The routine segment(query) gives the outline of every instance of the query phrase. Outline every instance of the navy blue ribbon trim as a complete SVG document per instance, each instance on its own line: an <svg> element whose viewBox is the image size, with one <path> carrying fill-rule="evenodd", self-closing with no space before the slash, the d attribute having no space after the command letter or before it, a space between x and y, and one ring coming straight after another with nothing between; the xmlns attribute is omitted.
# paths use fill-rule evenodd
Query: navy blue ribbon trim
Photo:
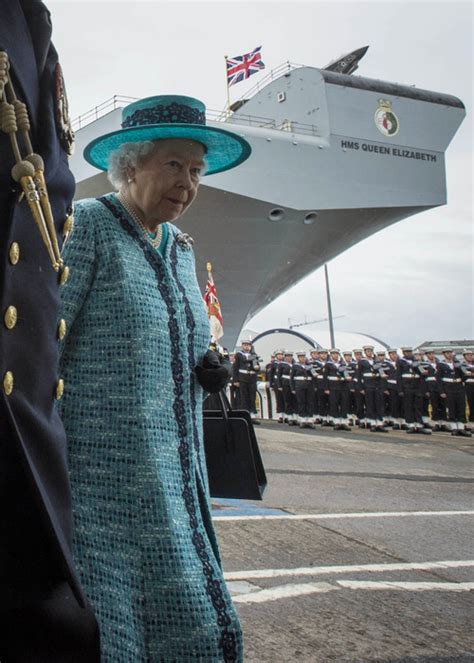
<svg viewBox="0 0 474 663"><path fill-rule="evenodd" d="M151 108L137 109L122 122L122 128L125 129L131 127L164 124L192 124L205 125L205 113L195 108L183 104L174 103L167 105L157 105Z"/></svg>

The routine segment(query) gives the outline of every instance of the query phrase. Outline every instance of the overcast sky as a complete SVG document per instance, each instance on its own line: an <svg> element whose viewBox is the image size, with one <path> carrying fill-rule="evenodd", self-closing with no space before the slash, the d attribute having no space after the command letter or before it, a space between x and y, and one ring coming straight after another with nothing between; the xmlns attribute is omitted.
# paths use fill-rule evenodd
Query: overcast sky
<svg viewBox="0 0 474 663"><path fill-rule="evenodd" d="M266 73L286 61L318 67L360 46L371 46L356 74L455 95L464 102L468 114L446 152L448 205L406 219L364 241L334 259L329 266L333 311L336 330L357 331L373 335L392 344L418 344L425 340L474 338L473 285L472 125L471 119L473 43L471 2L273 2L262 0L250 2L156 2L45 0L53 17L53 38L63 66L72 118L116 94L139 97L176 92L201 98L209 109L222 109L226 102L224 55L236 56L261 45L266 70L231 88L232 98L239 98ZM294 322L324 318L327 314L323 268L287 291L245 326L260 331Z"/></svg>

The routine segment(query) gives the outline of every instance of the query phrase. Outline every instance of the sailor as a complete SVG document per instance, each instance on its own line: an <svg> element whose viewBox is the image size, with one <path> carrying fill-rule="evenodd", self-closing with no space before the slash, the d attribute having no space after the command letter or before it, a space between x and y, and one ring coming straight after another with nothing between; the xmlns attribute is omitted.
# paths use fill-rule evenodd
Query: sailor
<svg viewBox="0 0 474 663"><path fill-rule="evenodd" d="M391 419L389 415L389 403L388 380L388 375L390 371L390 365L388 364L385 350L378 350L375 354L374 368L378 371L378 383L377 388L380 393L378 394L378 398L382 403L382 424L385 429L391 424Z"/></svg>
<svg viewBox="0 0 474 663"><path fill-rule="evenodd" d="M353 358L352 351L348 350L342 352L342 360L344 367L344 376L345 374L344 387L348 393L348 416L350 424L354 426L357 416L356 417L355 385L354 380L357 369L357 364Z"/></svg>
<svg viewBox="0 0 474 663"><path fill-rule="evenodd" d="M463 377L465 388L466 396L469 412L469 430L474 430L474 352L469 349L465 349L462 354L464 359L461 362L461 370Z"/></svg>
<svg viewBox="0 0 474 663"><path fill-rule="evenodd" d="M387 408L388 420L393 430L400 430L401 426L405 423L402 414L402 399L399 393L397 383L397 368L398 352L396 348L389 348L387 352L389 356L385 359L384 366L384 370L386 377L385 389L388 401Z"/></svg>
<svg viewBox="0 0 474 663"><path fill-rule="evenodd" d="M363 346L364 355L358 363L358 378L361 388L361 392L365 398L366 420L372 432L388 432L383 424L384 408L381 380L380 367L375 360L374 353L374 346L370 345Z"/></svg>
<svg viewBox="0 0 474 663"><path fill-rule="evenodd" d="M256 404L257 392L257 379L260 368L259 358L254 350L251 339L243 339L241 342L241 349L235 353L233 368L233 384L239 391L239 407L249 412L252 419L256 420L257 414Z"/></svg>
<svg viewBox="0 0 474 663"><path fill-rule="evenodd" d="M296 425L298 424L296 412L296 400L291 388L291 370L294 362L293 353L285 349L283 361L279 365L277 372L277 385L283 396L285 420L289 425Z"/></svg>
<svg viewBox="0 0 474 663"><path fill-rule="evenodd" d="M274 357L271 362L268 379L270 388L273 392L275 398L277 418L279 423L283 423L285 415L284 410L284 403L282 390L279 389L277 382L277 376L278 368L284 357L283 349L279 349L274 352Z"/></svg>
<svg viewBox="0 0 474 663"><path fill-rule="evenodd" d="M430 416L430 393L427 386L432 382L431 376L436 376L431 365L425 358L424 353L419 350L414 352L414 357L417 364L417 370L421 377L420 386L422 401L422 408L421 410L423 426L428 429L433 430L435 426ZM432 383L436 384L436 377Z"/></svg>
<svg viewBox="0 0 474 663"><path fill-rule="evenodd" d="M437 375L441 398L445 399L447 406L450 427L452 435L456 435L470 437L471 433L466 427L466 399L464 382L461 362L456 362L452 350L448 348L442 350L443 358L438 363L438 368Z"/></svg>
<svg viewBox="0 0 474 663"><path fill-rule="evenodd" d="M406 432L410 434L418 433L425 434L431 434L431 430L423 426L422 415L422 384L421 375L418 369L419 363L414 357L413 348L409 346L400 347L403 356L398 359L397 364L397 382L399 393L403 394L404 415L407 427Z"/></svg>
<svg viewBox="0 0 474 663"><path fill-rule="evenodd" d="M57 321L60 288L67 278L67 268L61 261L62 238L70 233L72 225L71 208L75 182L66 162L73 138L67 113L67 100L57 54L51 42L51 21L49 12L41 0L5 0L1 3L0 36L0 244L1 298L0 358L0 660L6 662L90 663L99 660L99 641L97 625L79 583L71 555L71 502L66 460L66 437L54 403L68 387L57 373L59 345L67 332L63 320Z"/></svg>
<svg viewBox="0 0 474 663"><path fill-rule="evenodd" d="M363 356L363 350L356 347L353 352L355 367L355 372L353 377L356 423L360 428L365 428L367 424L365 413L365 400L364 396L361 392L361 384L359 378L359 362Z"/></svg>
<svg viewBox="0 0 474 663"><path fill-rule="evenodd" d="M429 402L431 413L432 431L448 430L447 417L445 400L440 397L439 385L437 378L437 367L438 361L435 352L428 350L425 354L424 369L424 390Z"/></svg>
<svg viewBox="0 0 474 663"><path fill-rule="evenodd" d="M298 417L298 423L301 428L315 428L312 421L313 401L311 367L307 361L306 352L302 350L296 353L297 361L293 364L290 374L290 383L292 391L296 398Z"/></svg>
<svg viewBox="0 0 474 663"><path fill-rule="evenodd" d="M325 366L328 360L329 351L326 349L320 349L319 354L319 359L321 367L317 377L318 381L318 387L317 391L318 403L319 417L321 421L321 425L324 427L329 427L332 425L329 414L329 396L324 375Z"/></svg>
<svg viewBox="0 0 474 663"><path fill-rule="evenodd" d="M318 349L312 348L310 352L310 357L309 361L312 380L313 397L312 400L313 406L312 419L314 424L318 424L321 423L319 411L318 384L320 381L322 385L322 372L323 364L320 359L320 353Z"/></svg>
<svg viewBox="0 0 474 663"><path fill-rule="evenodd" d="M345 385L344 364L341 364L339 349L333 348L330 351L330 357L327 361L323 371L323 375L325 382L325 391L328 396L329 404L329 415L331 423L335 430L351 430L348 424L347 411L349 402L349 392Z"/></svg>

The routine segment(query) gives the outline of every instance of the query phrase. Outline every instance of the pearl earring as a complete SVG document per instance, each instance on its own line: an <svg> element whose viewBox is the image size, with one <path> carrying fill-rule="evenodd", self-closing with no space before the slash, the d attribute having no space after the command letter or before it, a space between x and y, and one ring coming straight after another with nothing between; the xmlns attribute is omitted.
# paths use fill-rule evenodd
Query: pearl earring
<svg viewBox="0 0 474 663"><path fill-rule="evenodd" d="M133 178L128 178L127 181L129 184L133 182Z"/></svg>

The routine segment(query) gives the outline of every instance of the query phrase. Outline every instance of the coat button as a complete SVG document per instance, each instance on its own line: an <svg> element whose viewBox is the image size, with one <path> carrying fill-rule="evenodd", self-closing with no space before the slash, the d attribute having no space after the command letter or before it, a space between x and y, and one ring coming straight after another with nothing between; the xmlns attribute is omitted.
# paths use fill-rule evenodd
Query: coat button
<svg viewBox="0 0 474 663"><path fill-rule="evenodd" d="M12 393L14 384L14 380L13 375L11 371L7 371L4 376L3 381L3 387L4 393L8 396Z"/></svg>
<svg viewBox="0 0 474 663"><path fill-rule="evenodd" d="M66 322L63 318L59 321L58 328L58 338L60 341L63 340L66 334Z"/></svg>
<svg viewBox="0 0 474 663"><path fill-rule="evenodd" d="M18 243L17 242L13 242L10 247L9 252L9 257L10 263L15 266L18 262L20 257L20 248Z"/></svg>
<svg viewBox="0 0 474 663"><path fill-rule="evenodd" d="M59 379L56 386L55 395L56 400L60 400L62 398L64 391L64 381L63 379Z"/></svg>
<svg viewBox="0 0 474 663"><path fill-rule="evenodd" d="M17 309L13 306L9 306L6 310L4 316L4 323L8 330L12 330L15 326L17 322Z"/></svg>
<svg viewBox="0 0 474 663"><path fill-rule="evenodd" d="M70 271L68 266L64 266L64 267L60 275L60 284L63 285L67 282L69 275L69 273Z"/></svg>

